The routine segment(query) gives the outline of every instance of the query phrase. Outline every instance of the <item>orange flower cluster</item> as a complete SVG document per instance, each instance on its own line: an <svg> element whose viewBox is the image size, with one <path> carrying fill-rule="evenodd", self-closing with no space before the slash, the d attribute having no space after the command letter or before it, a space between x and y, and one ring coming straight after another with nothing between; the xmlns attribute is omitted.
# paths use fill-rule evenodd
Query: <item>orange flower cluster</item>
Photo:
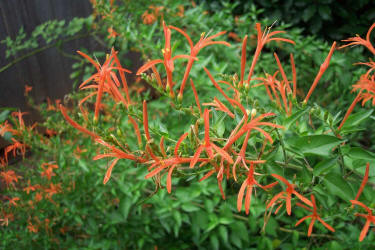
<svg viewBox="0 0 375 250"><path fill-rule="evenodd" d="M84 98L80 101L79 106L83 114L87 119L87 115L82 107L83 103L96 94L95 112L94 117L94 121L97 121L99 117L99 111L101 107L101 101L103 93L109 93L117 102L121 101L127 108L131 103L130 97L128 91L128 87L124 72L130 73L132 72L122 67L119 61L117 56L117 52L112 48L111 55L107 56L107 58L103 65L101 65L84 53L80 51L76 51L96 67L97 72L82 83L79 87L81 89L92 89L96 90ZM119 90L121 84L123 89L126 94L126 100ZM119 73L121 82L115 72L116 69ZM92 82L95 84L87 85Z"/></svg>
<svg viewBox="0 0 375 250"><path fill-rule="evenodd" d="M355 106L358 102L362 101L362 107L364 104L372 99L372 105L375 105L375 73L373 72L375 69L375 63L370 60L370 62L363 63L357 63L371 67L366 73L362 75L357 83L352 86L354 91L359 91L356 97L348 109L343 119L338 128L340 131L347 119L353 110ZM349 38L343 41L349 43L338 48L341 49L350 46L361 45L365 47L375 56L375 49L372 44L370 40L370 36L372 31L375 27L375 23L374 22L367 32L366 39L364 39L358 36Z"/></svg>
<svg viewBox="0 0 375 250"><path fill-rule="evenodd" d="M150 7L149 5L149 10L147 10L141 15L144 24L149 25L153 24L159 17L163 17L162 9L163 11L164 7L162 6L157 6L151 5Z"/></svg>
<svg viewBox="0 0 375 250"><path fill-rule="evenodd" d="M264 85L269 98L277 103L280 109L284 109L287 115L292 114L292 104L288 97L290 93L295 99L297 90L297 78L293 55L289 55L292 68L292 80L288 80L287 76L276 53L274 55L279 70L272 75L266 74L266 78L252 78L257 61L264 46L271 41L284 42L295 44L292 40L275 36L285 31L272 31L268 27L262 32L260 24L256 23L257 47L245 81L247 35L243 38L240 68L240 79L233 77L233 82L221 81L217 82L207 68L203 68L211 82L222 96L222 100L215 96L212 101L202 105L211 106L233 120L234 125L229 135L224 138L216 138L212 136L214 131L210 127L210 110L206 108L202 111L198 93L191 78L190 81L200 119L204 121L203 139L199 139L199 121L192 125L190 131L182 134L177 141L167 138L175 142L173 153L169 155L170 150L165 150L165 139L164 135L158 140L159 135L149 127L149 118L146 100L142 104L142 115L128 115L128 121L133 126L139 147L137 151L132 151L113 136L111 142L107 142L97 134L80 125L68 116L65 108L60 104L61 112L67 121L78 130L90 136L105 148L105 153L97 154L94 159L112 158L103 180L104 185L110 180L114 167L120 159L125 159L142 164L147 167L148 173L145 178L154 178L159 187L161 176L166 175L166 186L169 194L172 188L172 176L175 170L198 168L207 171L200 181L204 180L215 174L221 195L225 200L225 194L222 183L224 179L232 179L237 183L239 175L245 177L239 190L237 198L237 209L241 212L243 203L245 204L245 213L249 214L253 191L257 186L268 192L279 183L281 187L286 187L267 202L266 209L272 209L277 203L276 214L285 203L287 215L291 214L294 200L300 200L295 205L312 213L297 221L296 227L307 219L311 219L307 234L311 237L313 226L318 219L328 230L334 232L333 227L326 223L319 215L314 195L310 194L310 200L297 190L297 186L289 182L285 177L275 174L270 175L278 180L270 183L263 183L267 178L257 179L256 175L263 175L261 170L255 168L265 162L261 157L267 143L272 144L274 140L272 130L284 128L273 122L274 113L265 113L257 116L255 108L250 111L245 108L241 91L243 86L248 88L260 85ZM208 37L203 34L195 45L185 31L173 26L168 26L163 22L165 45L162 51L163 58L149 61L138 69L137 75L151 69L158 84L173 100L175 96L173 79L174 61L181 58L189 59L179 88L178 100L182 99L184 88L193 64L197 59L198 52L204 47L216 44L230 46L226 41L213 41L217 37L226 33L224 31ZM79 52L95 66L98 72L81 84L81 89L93 80L95 85L87 85L95 91L79 103L82 104L89 96L98 95L95 109L96 118L100 107L102 93L107 92L117 102L123 102L127 109L131 100L125 87L126 100L117 88L120 84L114 70L121 72L127 71L121 67L114 50L102 66L85 54ZM171 43L171 30L175 30L186 38L190 47L190 55L180 55L172 56ZM304 103L308 101L311 95L328 66L336 46L334 42L305 98ZM264 137L261 152L255 159L251 159L246 149L251 138L259 134ZM368 219L359 240L362 240L374 218L371 210L367 209L368 215L355 214ZM166 86L162 83L160 75L155 66L157 64L163 64L167 77ZM368 177L368 169L356 198L352 201L353 205L360 205L358 199ZM260 80L262 84L254 85L250 84L254 80ZM240 114L241 121L236 120L236 114ZM224 84L228 89L224 90L220 84ZM139 127L139 123L143 123L143 128ZM184 142L189 137L189 143ZM192 107L192 114L196 115ZM160 141L158 146L155 141Z"/></svg>
<svg viewBox="0 0 375 250"><path fill-rule="evenodd" d="M25 216L22 211L29 215L34 214L33 218L29 217L25 226L30 233L35 233L39 232L41 228L44 228L46 233L50 234L51 230L50 225L52 220L46 218L42 221L35 215L36 209L39 210L37 204L45 200L55 205L54 196L62 192L62 183L52 182L52 177L56 176L55 170L58 169L58 165L52 162L48 163L43 163L41 166L42 171L40 173L41 178L38 179L42 182L36 184L32 184L29 178L26 183L20 181L25 177L21 177L19 169L13 170L8 166L9 154L13 155L14 157L18 154L25 156L27 145L19 141L28 139L36 125L26 126L22 116L27 114L19 111L11 114L11 120L13 127L8 120L0 125L0 135L3 135L7 132L12 134L11 141L14 143L4 148L4 156L0 158L1 162L0 175L0 184L4 184L4 188L2 197L4 204L0 211L0 226L9 226L10 223L21 216ZM52 136L55 132L47 129L47 133ZM40 205L45 209L45 204ZM36 175L33 181L37 181ZM46 181L43 180L45 177Z"/></svg>

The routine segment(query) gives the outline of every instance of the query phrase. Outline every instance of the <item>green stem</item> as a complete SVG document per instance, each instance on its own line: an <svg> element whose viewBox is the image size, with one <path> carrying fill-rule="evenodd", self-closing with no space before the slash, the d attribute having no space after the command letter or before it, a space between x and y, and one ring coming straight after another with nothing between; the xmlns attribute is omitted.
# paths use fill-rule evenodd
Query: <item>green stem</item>
<svg viewBox="0 0 375 250"><path fill-rule="evenodd" d="M32 51L26 54L15 59L6 65L0 68L0 73L8 69L19 62L27 58L37 54L43 51L56 46L60 42L58 41L56 42L42 47ZM95 33L85 33L87 34L82 34L71 37L67 39L62 40L61 43L65 43L70 41L88 36L93 34Z"/></svg>
<svg viewBox="0 0 375 250"><path fill-rule="evenodd" d="M274 130L276 131L278 138L280 142L282 148L283 154L285 164L285 168L286 166L288 169L288 164L286 151L284 142L283 141L279 132L278 133L278 129Z"/></svg>
<svg viewBox="0 0 375 250"><path fill-rule="evenodd" d="M341 168L342 176L345 176L346 172L345 169L345 165L343 156L341 148L341 145L338 146L338 152L340 161L341 165L340 163Z"/></svg>

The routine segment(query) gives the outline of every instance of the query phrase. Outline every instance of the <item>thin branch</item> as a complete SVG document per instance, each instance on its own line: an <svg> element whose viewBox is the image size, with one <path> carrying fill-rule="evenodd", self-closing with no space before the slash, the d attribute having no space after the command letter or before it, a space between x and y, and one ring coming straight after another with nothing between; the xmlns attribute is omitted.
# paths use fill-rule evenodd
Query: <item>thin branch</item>
<svg viewBox="0 0 375 250"><path fill-rule="evenodd" d="M82 34L71 37L67 39L62 40L58 40L58 41L52 44L47 45L32 51L26 54L15 59L6 65L0 68L0 73L4 71L21 61L29 57L30 57L50 48L57 46L58 43L65 43L77 39L89 36L95 33L85 33L87 34Z"/></svg>

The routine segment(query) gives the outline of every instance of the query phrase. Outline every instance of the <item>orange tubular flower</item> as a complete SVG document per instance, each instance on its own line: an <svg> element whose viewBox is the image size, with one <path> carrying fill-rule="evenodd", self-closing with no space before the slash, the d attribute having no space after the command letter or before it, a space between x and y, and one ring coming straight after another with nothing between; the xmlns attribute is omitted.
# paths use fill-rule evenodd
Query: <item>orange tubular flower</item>
<svg viewBox="0 0 375 250"><path fill-rule="evenodd" d="M50 181L52 176L56 176L55 172L54 174L53 171L53 170L58 168L58 165L54 164L47 163L43 163L42 165L43 171L41 174L42 177L46 177Z"/></svg>
<svg viewBox="0 0 375 250"><path fill-rule="evenodd" d="M8 154L11 152L13 152L13 156L15 157L17 152L17 149L19 149L22 155L22 157L25 157L26 151L26 144L23 144L16 140L17 139L11 138L13 144L6 147L4 151L5 161L7 164L8 162Z"/></svg>
<svg viewBox="0 0 375 250"><path fill-rule="evenodd" d="M194 45L191 39L187 33L182 30L178 28L173 26L169 26L170 28L175 30L182 34L187 40L190 46L190 56L184 75L183 80L182 80L179 92L179 98L183 99L182 98L185 85L194 61L200 50L207 46L215 44L221 44L227 46L231 46L230 44L224 41L212 41L213 39L226 33L226 31L223 31L211 36L207 37L205 37L205 33L202 33L199 41Z"/></svg>
<svg viewBox="0 0 375 250"><path fill-rule="evenodd" d="M164 88L160 75L155 66L154 64L151 68L153 72L154 76L155 77L157 82L160 88L161 87L163 90Z"/></svg>
<svg viewBox="0 0 375 250"><path fill-rule="evenodd" d="M27 230L28 228L29 232L36 233L38 232L38 226L32 224L30 220L28 223Z"/></svg>
<svg viewBox="0 0 375 250"><path fill-rule="evenodd" d="M197 92L192 79L190 79L191 85L194 95L197 106L199 110L200 116L202 116L202 112L199 99Z"/></svg>
<svg viewBox="0 0 375 250"><path fill-rule="evenodd" d="M287 214L291 216L291 197L293 193L299 199L309 206L313 207L313 203L311 202L306 198L300 194L294 189L294 185L290 183L284 178L276 174L272 174L272 176L282 182L287 186L286 190L279 193L274 196L267 205L266 209L269 209L277 200L282 198L286 200L286 206Z"/></svg>
<svg viewBox="0 0 375 250"><path fill-rule="evenodd" d="M2 124L0 124L0 136L4 136L6 132L10 132L13 135L21 134L19 133L21 132L16 129L13 129L11 125L12 124L9 124L7 120Z"/></svg>
<svg viewBox="0 0 375 250"><path fill-rule="evenodd" d="M112 54L114 54L114 60L117 66L116 68L119 72L121 81L123 85L123 89L126 95L127 101L129 106L131 103L131 101L128 89L128 86L124 72L131 73L133 73L129 70L122 70L124 69L121 64L117 56L117 53L119 53L115 51L113 47L112 46L111 53ZM119 85L118 80L115 74L112 71L111 75L114 79L117 85L118 87ZM122 100L122 95L120 95L120 99Z"/></svg>
<svg viewBox="0 0 375 250"><path fill-rule="evenodd" d="M28 94L32 89L34 87L27 85L23 86L25 87L24 94L24 96L28 96Z"/></svg>
<svg viewBox="0 0 375 250"><path fill-rule="evenodd" d="M115 37L120 35L111 27L110 26L107 30L109 35L108 36L107 38L110 39L111 38L115 38Z"/></svg>
<svg viewBox="0 0 375 250"><path fill-rule="evenodd" d="M139 162L145 162L145 160L132 154L123 151L111 145L99 138L95 138L97 139L95 141L102 145L106 147L111 151L110 153L100 154L96 155L93 159L93 160L97 160L110 157L114 157L115 158L112 162L110 166L108 168L105 176L103 182L103 184L105 184L109 181L113 167L115 166L119 159L127 159Z"/></svg>
<svg viewBox="0 0 375 250"><path fill-rule="evenodd" d="M215 110L219 110L227 114L232 118L236 117L235 116L222 102L215 97L214 96L214 101L211 103L203 103L204 106L211 106L215 107Z"/></svg>
<svg viewBox="0 0 375 250"><path fill-rule="evenodd" d="M245 109L241 103L229 97L223 90L220 86L215 80L207 68L204 67L204 69L206 73L209 77L211 81L215 87L225 98L233 107L235 107L237 106L243 113L245 117L245 121L247 121L247 113ZM222 110L230 115L233 119L234 115L224 106L224 108L222 103L220 110ZM223 83L227 84L229 83L225 82ZM229 85L231 86L230 83Z"/></svg>
<svg viewBox="0 0 375 250"><path fill-rule="evenodd" d="M9 225L9 221L13 221L14 219L14 215L11 213L6 213L2 208L2 214L0 218L1 226L7 226Z"/></svg>
<svg viewBox="0 0 375 250"><path fill-rule="evenodd" d="M157 19L157 18L153 13L149 13L147 9L142 15L142 17L141 15L144 24L149 25L154 23Z"/></svg>
<svg viewBox="0 0 375 250"><path fill-rule="evenodd" d="M350 46L358 45L362 45L369 49L371 53L375 55L375 49L372 45L370 39L370 35L372 31L375 27L375 23L373 23L371 27L369 29L366 35L366 40L363 39L357 35L356 37L352 37L341 41L348 42L348 44L339 47L339 49L341 49Z"/></svg>
<svg viewBox="0 0 375 250"><path fill-rule="evenodd" d="M67 115L66 109L61 103L60 105L60 109L62 114L68 123L75 128L80 131L90 136L94 139L99 137L98 135L92 132L81 126L73 120Z"/></svg>
<svg viewBox="0 0 375 250"><path fill-rule="evenodd" d="M241 70L240 81L239 86L242 86L244 81L244 76L246 64L246 52L247 42L248 36L246 35L243 40L242 44L241 57Z"/></svg>
<svg viewBox="0 0 375 250"><path fill-rule="evenodd" d="M369 67L371 68L366 72L366 74L364 75L369 76L371 72L375 70L375 62L371 60L371 59L370 57L370 62L360 62L355 64L361 65L365 65Z"/></svg>
<svg viewBox="0 0 375 250"><path fill-rule="evenodd" d="M171 193L171 185L172 181L171 179L173 171L177 165L185 163L189 163L191 160L191 158L183 158L178 155L178 150L180 146L183 141L188 135L188 133L185 133L180 137L175 146L174 153L174 157L166 159L162 159L152 154L150 148L149 151L153 159L146 164L152 164L148 168L150 172L145 176L145 180L146 179L153 177L165 169L168 169L168 172L166 184L168 193ZM201 161L203 160L202 158Z"/></svg>
<svg viewBox="0 0 375 250"><path fill-rule="evenodd" d="M138 144L141 148L142 144L142 140L138 124L136 122L130 115L128 115L129 123L130 123L133 125L137 138Z"/></svg>
<svg viewBox="0 0 375 250"><path fill-rule="evenodd" d="M292 52L290 55L290 62L292 67L293 83L293 97L296 98L297 82L296 71L294 59Z"/></svg>
<svg viewBox="0 0 375 250"><path fill-rule="evenodd" d="M151 138L149 133L148 120L147 104L145 100L143 102L143 121L144 129L147 141L149 141Z"/></svg>
<svg viewBox="0 0 375 250"><path fill-rule="evenodd" d="M32 185L30 184L30 180L28 180L28 186L24 188L23 187L23 191L24 191L28 194L31 192L29 191L34 191L40 186L36 185Z"/></svg>
<svg viewBox="0 0 375 250"><path fill-rule="evenodd" d="M320 69L314 80L314 81L310 88L308 93L305 98L303 102L306 104L311 95L318 83L324 73L328 67L331 58L336 46L336 42L335 41L332 45L328 55L323 63L320 67Z"/></svg>
<svg viewBox="0 0 375 250"><path fill-rule="evenodd" d="M359 239L359 241L363 241L367 233L371 223L375 225L375 217L372 213L371 209L365 205L361 202L355 200L351 200L352 205L357 205L362 207L366 210L368 214L362 214L356 213L355 216L366 218L367 221L366 222L361 232Z"/></svg>
<svg viewBox="0 0 375 250"><path fill-rule="evenodd" d="M13 207L11 206L17 207L18 203L17 205L17 201L21 200L20 199L19 197L15 197L13 198L9 198L8 206L11 207Z"/></svg>
<svg viewBox="0 0 375 250"><path fill-rule="evenodd" d="M172 97L174 97L173 86L172 73L174 70L174 60L182 58L196 60L196 58L192 58L191 56L185 55L179 55L172 57L171 44L171 32L167 25L163 21L163 25L165 40L165 46L162 52L164 56L164 58L162 59L158 59L150 61L145 64L138 69L137 74L138 75L144 72L150 68L154 65L161 63L164 65L167 75L167 88L169 88L171 98Z"/></svg>
<svg viewBox="0 0 375 250"><path fill-rule="evenodd" d="M237 42L241 42L241 38L235 33L233 32L229 32L228 34L228 38L230 38Z"/></svg>
<svg viewBox="0 0 375 250"><path fill-rule="evenodd" d="M0 177L2 177L4 181L7 186L8 189L11 184L14 188L15 186L14 182L18 182L18 178L23 178L20 176L16 175L16 173L12 170L8 170L0 173Z"/></svg>
<svg viewBox="0 0 375 250"><path fill-rule="evenodd" d="M257 37L257 45L255 53L249 71L247 82L247 84L250 84L251 78L253 74L254 69L257 62L257 60L265 44L266 44L271 41L278 41L285 42L293 44L295 44L295 42L289 39L277 37L272 37L278 34L287 33L284 31L276 31L270 32L270 27L265 29L263 33L262 33L261 29L261 25L260 23L256 23Z"/></svg>
<svg viewBox="0 0 375 250"><path fill-rule="evenodd" d="M247 177L243 183L239 191L237 201L237 208L239 212L241 211L243 198L246 187L247 189L245 200L245 210L246 214L249 214L249 210L251 201L252 191L255 185L260 187L265 190L269 188L271 188L277 184L277 182L275 182L265 186L260 185L255 179L254 176L254 163L251 163L247 176Z"/></svg>
<svg viewBox="0 0 375 250"><path fill-rule="evenodd" d="M289 87L289 82L286 76L285 72L283 68L276 52L275 51L274 56L275 58L280 72L282 76L284 83L285 84L289 94L290 91L291 93L290 85Z"/></svg>
<svg viewBox="0 0 375 250"><path fill-rule="evenodd" d="M242 146L240 151L233 165L232 166L232 173L233 177L237 182L236 167L238 163L242 163L242 166L246 168L245 169L249 170L246 163L250 162L250 164L256 164L263 163L266 161L264 160L249 160L251 161L246 160L246 156L245 155L248 142L250 136L251 130L249 130L246 135Z"/></svg>
<svg viewBox="0 0 375 250"><path fill-rule="evenodd" d="M266 117L276 115L273 113L267 113L261 115L247 123L245 120L245 125L237 132L230 136L226 144L223 149L226 150L245 133L248 131L255 129L256 130L263 134L267 139L269 142L273 143L272 137L266 132L262 129L257 126L261 126L260 125L273 127L276 128L283 128L282 126L268 122L261 122L262 119Z"/></svg>
<svg viewBox="0 0 375 250"><path fill-rule="evenodd" d="M361 94L363 93L361 92L359 92L355 99L354 99L352 103L348 109L343 119L338 128L338 130L342 130L341 129L345 123L347 119L353 110L355 106L362 98Z"/></svg>
<svg viewBox="0 0 375 250"><path fill-rule="evenodd" d="M369 172L369 166L370 166L368 162L366 165L366 167L365 174L359 189L357 194L354 200L357 201L359 198L368 180Z"/></svg>
<svg viewBox="0 0 375 250"><path fill-rule="evenodd" d="M200 158L199 157L203 150L206 151L206 152L208 156L211 161L214 157L213 150L214 150L220 155L228 162L233 165L233 160L229 154L227 152L210 141L209 132L209 110L205 108L204 113L204 120L205 132L204 143L200 146L199 146L194 155L193 158L190 163L190 168L193 168L194 166Z"/></svg>
<svg viewBox="0 0 375 250"><path fill-rule="evenodd" d="M282 107L279 96L278 95L276 89L280 84L276 83L278 82L276 78L276 77L279 72L280 71L276 71L273 75L266 73L266 78L260 77L259 77L254 80L258 80L262 81L261 85L262 84L265 86L267 94L272 102L274 99L272 95L273 92L273 96L274 94L278 106L282 109ZM272 91L272 93L271 94L270 88Z"/></svg>
<svg viewBox="0 0 375 250"><path fill-rule="evenodd" d="M375 105L375 75L368 76L370 75L366 74L364 75L362 75L360 79L356 84L352 86L354 91L360 90L361 95L362 99L362 106L368 101L372 99L372 105Z"/></svg>
<svg viewBox="0 0 375 250"><path fill-rule="evenodd" d="M304 217L297 222L295 226L297 226L301 223L308 218L311 218L310 225L309 223L308 236L310 237L312 232L313 226L316 220L320 221L327 229L333 232L335 232L335 231L332 227L322 220L320 216L318 215L317 210L315 199L314 195L311 195L311 199L313 207L313 211L309 208L300 203L297 203L297 207L298 206L302 207L311 212L312 212L312 214Z"/></svg>
<svg viewBox="0 0 375 250"><path fill-rule="evenodd" d="M24 120L23 119L23 115L28 114L28 112L24 112L19 111L15 112L11 112L13 113L11 115L18 120L18 124L17 125L19 130L24 130L25 128Z"/></svg>
<svg viewBox="0 0 375 250"><path fill-rule="evenodd" d="M99 111L101 103L101 98L106 88L112 95L117 101L121 100L127 108L130 100L126 101L118 89L120 83L116 75L113 71L118 70L120 74L124 86L126 85L126 81L125 81L123 76L123 72L131 73L131 71L121 67L118 60L116 56L116 52L112 49L111 54L106 60L103 65L101 65L93 60L93 59L81 51L76 52L85 58L95 66L97 72L86 80L80 85L80 89L81 89L90 82L93 81L98 85L91 85L85 88L97 88L97 96L95 105L95 109L94 120L98 120L99 115ZM113 66L116 62L117 67Z"/></svg>
<svg viewBox="0 0 375 250"><path fill-rule="evenodd" d="M362 100L362 106L368 101L372 99L372 105L375 105L375 75L370 76L367 74L365 74L360 77L360 79L356 84L351 87L353 87L353 91L355 91L359 90L359 92L354 100L348 109L343 119L338 128L338 130L340 130L353 110L356 104Z"/></svg>

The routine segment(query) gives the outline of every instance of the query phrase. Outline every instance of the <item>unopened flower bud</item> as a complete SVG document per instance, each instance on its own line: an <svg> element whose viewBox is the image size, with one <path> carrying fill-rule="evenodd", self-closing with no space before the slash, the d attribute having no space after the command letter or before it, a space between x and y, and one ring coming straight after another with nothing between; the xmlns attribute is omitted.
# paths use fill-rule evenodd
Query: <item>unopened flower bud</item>
<svg viewBox="0 0 375 250"><path fill-rule="evenodd" d="M251 84L247 83L245 85L245 89L247 92L250 88L250 85Z"/></svg>
<svg viewBox="0 0 375 250"><path fill-rule="evenodd" d="M256 116L257 110L253 108L251 111L251 118L255 117Z"/></svg>
<svg viewBox="0 0 375 250"><path fill-rule="evenodd" d="M182 93L179 93L177 97L178 102L181 103L182 103L183 96Z"/></svg>

